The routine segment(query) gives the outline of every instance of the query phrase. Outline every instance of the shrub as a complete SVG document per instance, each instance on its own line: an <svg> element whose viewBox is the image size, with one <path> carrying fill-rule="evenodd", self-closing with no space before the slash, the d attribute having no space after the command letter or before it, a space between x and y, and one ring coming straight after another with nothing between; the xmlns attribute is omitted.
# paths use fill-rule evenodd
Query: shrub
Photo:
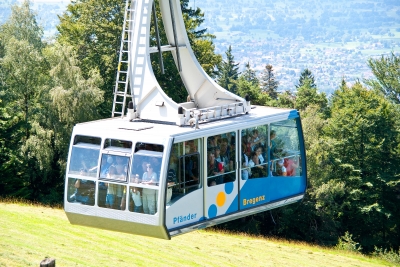
<svg viewBox="0 0 400 267"><path fill-rule="evenodd" d="M396 253L396 251L392 249L388 250L380 248L377 248L375 245L373 255L377 257L385 260L392 263L399 264L400 264L400 247L399 249Z"/></svg>
<svg viewBox="0 0 400 267"><path fill-rule="evenodd" d="M336 249L341 250L356 252L360 252L362 249L361 245L358 243L352 240L352 235L348 232L346 231L344 236L339 237L338 244L336 245Z"/></svg>

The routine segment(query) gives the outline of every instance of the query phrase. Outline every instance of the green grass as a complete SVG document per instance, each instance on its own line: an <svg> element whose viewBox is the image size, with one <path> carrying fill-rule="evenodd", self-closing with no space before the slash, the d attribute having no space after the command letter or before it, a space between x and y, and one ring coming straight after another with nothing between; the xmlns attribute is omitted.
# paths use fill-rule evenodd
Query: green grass
<svg viewBox="0 0 400 267"><path fill-rule="evenodd" d="M24 203L0 202L0 266L38 266L45 257L56 258L56 267L65 266L297 266L394 266L382 260L347 252L299 243L242 235L237 235L209 230L197 231L176 237L169 241L102 230L71 225L62 209Z"/></svg>

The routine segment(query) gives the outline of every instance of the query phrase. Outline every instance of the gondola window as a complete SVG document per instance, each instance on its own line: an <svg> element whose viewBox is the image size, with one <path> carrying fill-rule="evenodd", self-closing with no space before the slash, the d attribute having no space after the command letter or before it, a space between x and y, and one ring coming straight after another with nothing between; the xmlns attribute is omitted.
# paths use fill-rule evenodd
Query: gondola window
<svg viewBox="0 0 400 267"><path fill-rule="evenodd" d="M271 124L270 139L270 151L269 155L271 163L271 168L272 176L302 176L301 161L299 135L297 123L300 123L296 120L292 119L287 120Z"/></svg>
<svg viewBox="0 0 400 267"><path fill-rule="evenodd" d="M207 182L208 186L212 186L226 183L236 181L236 159L235 132L227 132L229 133L218 134L207 138Z"/></svg>
<svg viewBox="0 0 400 267"><path fill-rule="evenodd" d="M179 198L197 189L201 188L200 177L200 158L199 149L201 146L201 139L194 139L174 144L173 145L169 163L167 178L168 179L167 184L168 186L167 191L166 204L168 205Z"/></svg>

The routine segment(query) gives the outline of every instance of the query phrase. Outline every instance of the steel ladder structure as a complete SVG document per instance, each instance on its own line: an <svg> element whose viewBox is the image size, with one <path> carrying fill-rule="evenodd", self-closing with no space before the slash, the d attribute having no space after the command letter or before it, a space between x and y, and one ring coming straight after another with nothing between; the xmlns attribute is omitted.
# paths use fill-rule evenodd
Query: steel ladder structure
<svg viewBox="0 0 400 267"><path fill-rule="evenodd" d="M127 101L127 98L133 99L131 94L128 93L128 89L130 85L129 79L130 63L131 37L132 27L134 22L133 18L134 18L137 0L126 0L123 26L122 30L121 43L119 52L118 67L116 76L116 80L114 88L114 98L112 110L112 117L119 116L123 118L126 105Z"/></svg>
<svg viewBox="0 0 400 267"><path fill-rule="evenodd" d="M251 109L250 101L234 94L218 85L203 69L194 54L187 35L180 4L180 0L158 0L164 28L168 43L161 46L157 23L155 0L126 0L125 10L118 66L114 91L114 99L112 111L112 117L119 117L124 118L128 99L132 101L133 107L128 108L127 114L129 113L128 120L137 119L173 123L179 126L190 125L195 121L200 123L248 113ZM164 72L162 52L171 52L181 78L190 98L189 102L177 103L163 91L153 72L150 56L151 53L158 53L161 72ZM152 14L155 27L157 46L150 47L150 27Z"/></svg>

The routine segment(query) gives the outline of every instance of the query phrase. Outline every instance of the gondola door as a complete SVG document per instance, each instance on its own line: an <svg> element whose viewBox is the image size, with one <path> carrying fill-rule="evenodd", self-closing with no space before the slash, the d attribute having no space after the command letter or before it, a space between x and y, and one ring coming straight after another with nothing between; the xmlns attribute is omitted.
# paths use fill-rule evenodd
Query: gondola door
<svg viewBox="0 0 400 267"><path fill-rule="evenodd" d="M235 132L228 132L226 133L220 134L207 137L205 141L205 149L207 152L204 156L205 167L204 184L204 193L205 199L204 214L207 219L211 219L220 216L238 211L238 188L237 157L239 151L237 146L238 142L238 134Z"/></svg>
<svg viewBox="0 0 400 267"><path fill-rule="evenodd" d="M180 141L173 144L170 157L167 178L166 207L166 227L170 230L184 228L204 220L203 194L202 171L202 164L201 157L203 149L202 138Z"/></svg>

